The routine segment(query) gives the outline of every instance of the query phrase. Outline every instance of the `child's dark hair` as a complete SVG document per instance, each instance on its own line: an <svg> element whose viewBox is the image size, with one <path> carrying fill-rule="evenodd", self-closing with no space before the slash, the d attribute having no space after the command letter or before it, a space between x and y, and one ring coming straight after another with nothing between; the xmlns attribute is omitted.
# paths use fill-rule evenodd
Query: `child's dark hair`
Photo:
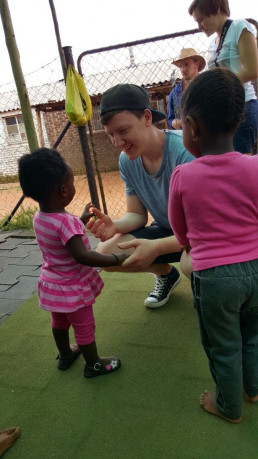
<svg viewBox="0 0 258 459"><path fill-rule="evenodd" d="M181 103L181 115L184 119L188 115L195 119L201 121L209 133L213 135L218 133L233 134L240 122L244 119L245 92L242 84L238 77L229 70L225 68L216 68L204 72L198 75L190 84L182 96Z"/></svg>
<svg viewBox="0 0 258 459"><path fill-rule="evenodd" d="M216 15L219 9L222 14L224 14L229 17L230 15L230 10L228 2L228 0L193 0L188 10L189 14L193 15L194 10L198 9L203 15L207 16Z"/></svg>
<svg viewBox="0 0 258 459"><path fill-rule="evenodd" d="M68 170L67 165L59 153L59 152L53 149L45 148L39 148L31 153L23 156L18 160L19 179L22 190L25 196L30 197L36 201L40 202L49 198L55 187L63 182Z"/></svg>

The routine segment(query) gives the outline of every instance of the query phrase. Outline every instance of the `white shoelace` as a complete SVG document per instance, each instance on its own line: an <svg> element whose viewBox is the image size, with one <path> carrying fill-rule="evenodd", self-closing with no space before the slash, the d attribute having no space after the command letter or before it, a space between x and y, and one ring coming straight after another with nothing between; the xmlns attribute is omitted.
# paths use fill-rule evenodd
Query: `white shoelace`
<svg viewBox="0 0 258 459"><path fill-rule="evenodd" d="M164 287L164 285L167 281L167 279L163 279L158 276L156 276L156 280L154 289L153 290L149 295L155 295L159 296L161 294Z"/></svg>

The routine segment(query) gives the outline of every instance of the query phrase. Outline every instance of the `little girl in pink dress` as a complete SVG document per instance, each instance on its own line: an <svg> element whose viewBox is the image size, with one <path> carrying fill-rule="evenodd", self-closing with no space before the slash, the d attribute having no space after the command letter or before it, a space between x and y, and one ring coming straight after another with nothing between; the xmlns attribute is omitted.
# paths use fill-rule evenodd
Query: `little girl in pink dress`
<svg viewBox="0 0 258 459"><path fill-rule="evenodd" d="M121 264L127 256L123 254L117 255L103 255L91 250L88 238L86 234L84 225L93 214L89 213L91 205L86 206L80 219L64 209L71 202L75 194L74 179L72 171L70 167L56 150L41 148L32 153L22 156L19 161L19 179L24 195L30 197L38 202L40 210L35 213L33 225L37 241L42 253L43 261L38 286L39 303L41 308L50 311L52 318L51 322L53 335L59 352L58 357L58 369L63 370L68 369L81 352L85 360L84 377L89 378L110 373L118 369L122 362L116 357L99 357L95 341L95 322L93 312L93 304L100 293L104 284L95 267L106 267ZM73 327L75 338L77 345L70 346L69 335L69 326Z"/></svg>

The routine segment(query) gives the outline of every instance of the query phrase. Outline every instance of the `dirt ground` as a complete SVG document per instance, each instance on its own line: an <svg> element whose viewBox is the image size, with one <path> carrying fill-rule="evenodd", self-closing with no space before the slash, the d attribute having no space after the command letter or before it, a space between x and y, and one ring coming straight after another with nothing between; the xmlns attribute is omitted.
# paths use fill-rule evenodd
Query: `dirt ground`
<svg viewBox="0 0 258 459"><path fill-rule="evenodd" d="M124 186L118 171L102 173L102 182L108 214L112 218L117 218L123 215L126 209L126 203L125 199ZM22 196L22 192L19 184L17 181L16 183L0 184L0 220L8 216L14 208ZM67 208L67 210L77 215L80 215L85 205L91 201L87 178L84 174L83 176L76 176L75 179L76 194L71 204ZM38 207L36 202L28 198L25 198L21 205L25 209ZM97 178L96 179L99 196L101 209L103 210L103 206ZM18 213L21 207L17 212Z"/></svg>

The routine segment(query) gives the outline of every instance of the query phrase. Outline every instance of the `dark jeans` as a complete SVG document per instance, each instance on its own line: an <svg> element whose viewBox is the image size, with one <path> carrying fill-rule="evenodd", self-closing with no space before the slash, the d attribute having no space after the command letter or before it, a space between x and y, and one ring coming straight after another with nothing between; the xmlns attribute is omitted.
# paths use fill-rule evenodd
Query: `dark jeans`
<svg viewBox="0 0 258 459"><path fill-rule="evenodd" d="M241 122L239 127L236 132L233 139L234 150L243 153L252 153L256 154L258 152L254 152L255 143L257 139L258 121L258 103L257 99L253 99L245 103L245 121Z"/></svg>
<svg viewBox="0 0 258 459"><path fill-rule="evenodd" d="M168 237L173 235L173 231L170 229L160 228L157 223L153 221L150 226L143 227L137 230L129 232L137 239L139 238L151 240L163 238ZM158 256L152 263L172 263L179 262L181 257L181 252L176 252L174 253L170 253Z"/></svg>
<svg viewBox="0 0 258 459"><path fill-rule="evenodd" d="M241 417L242 409L243 386L246 393L251 397L258 395L258 260L248 262L221 266L192 273L192 286L195 307L198 315L201 339L205 351L209 360L210 370L216 386L216 406L220 413L233 420Z"/></svg>

